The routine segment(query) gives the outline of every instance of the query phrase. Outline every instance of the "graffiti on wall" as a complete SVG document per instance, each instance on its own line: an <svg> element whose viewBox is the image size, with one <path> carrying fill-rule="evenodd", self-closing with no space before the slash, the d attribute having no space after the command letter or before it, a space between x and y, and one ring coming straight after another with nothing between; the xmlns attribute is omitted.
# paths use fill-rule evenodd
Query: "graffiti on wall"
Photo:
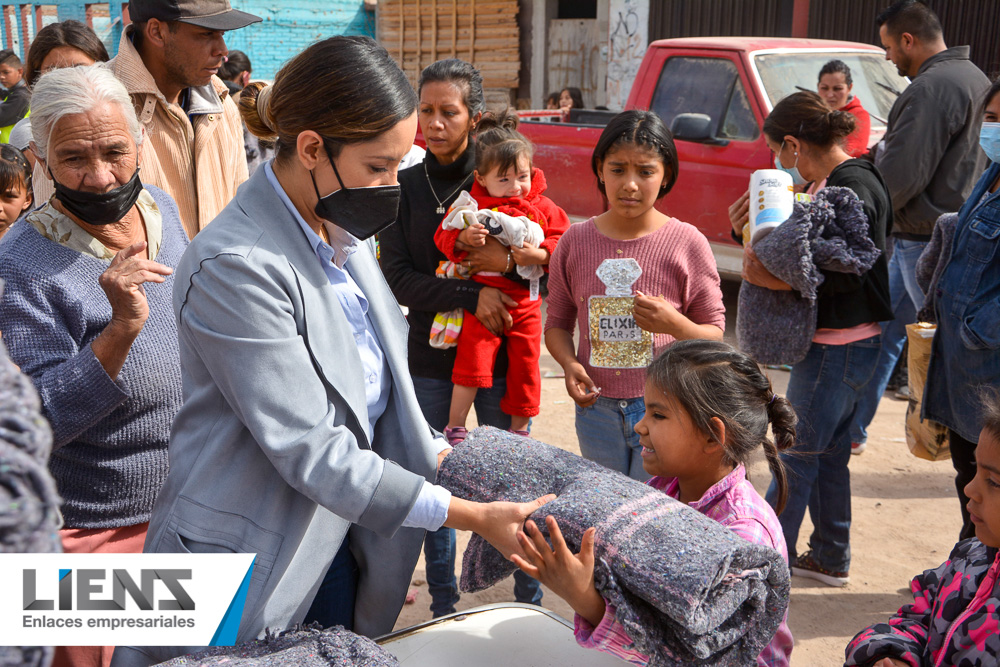
<svg viewBox="0 0 1000 667"><path fill-rule="evenodd" d="M624 109L632 84L636 77L648 44L649 3L639 0L610 0L609 11L609 41L607 75L607 105L612 109Z"/></svg>
<svg viewBox="0 0 1000 667"><path fill-rule="evenodd" d="M597 34L597 22L593 19L559 19L551 21L549 30L548 85L553 92L568 87L580 87L586 105L592 108L598 95L598 87L604 83L600 79L600 51Z"/></svg>

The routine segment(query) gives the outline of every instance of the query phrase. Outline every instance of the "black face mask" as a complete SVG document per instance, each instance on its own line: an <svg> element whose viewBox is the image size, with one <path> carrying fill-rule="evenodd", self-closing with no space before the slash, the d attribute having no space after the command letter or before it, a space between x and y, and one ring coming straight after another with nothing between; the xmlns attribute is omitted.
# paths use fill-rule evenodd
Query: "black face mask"
<svg viewBox="0 0 1000 667"><path fill-rule="evenodd" d="M325 197L320 196L312 170L310 174L318 199L314 210L317 216L342 228L360 240L366 240L394 223L397 217L401 190L399 185L350 188L345 187L332 158L330 160L341 188ZM324 146L329 157L333 154L324 141Z"/></svg>
<svg viewBox="0 0 1000 667"><path fill-rule="evenodd" d="M134 206L143 188L137 167L131 179L125 184L104 193L94 193L70 189L56 181L49 169L49 175L52 179L56 196L67 211L86 223L94 225L105 225L117 222Z"/></svg>

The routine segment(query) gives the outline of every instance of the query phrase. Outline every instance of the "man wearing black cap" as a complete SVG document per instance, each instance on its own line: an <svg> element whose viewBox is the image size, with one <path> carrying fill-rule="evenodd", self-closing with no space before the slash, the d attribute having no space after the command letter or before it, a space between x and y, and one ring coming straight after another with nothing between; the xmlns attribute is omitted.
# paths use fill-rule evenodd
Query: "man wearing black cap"
<svg viewBox="0 0 1000 667"><path fill-rule="evenodd" d="M262 19L234 9L227 0L131 0L128 7L131 23L122 34L117 56L108 64L128 90L147 133L140 159L142 182L160 187L175 199L187 234L192 237L213 219L234 196L237 188L247 177L241 120L226 86L216 75L228 52L223 37L224 31L242 28Z"/></svg>

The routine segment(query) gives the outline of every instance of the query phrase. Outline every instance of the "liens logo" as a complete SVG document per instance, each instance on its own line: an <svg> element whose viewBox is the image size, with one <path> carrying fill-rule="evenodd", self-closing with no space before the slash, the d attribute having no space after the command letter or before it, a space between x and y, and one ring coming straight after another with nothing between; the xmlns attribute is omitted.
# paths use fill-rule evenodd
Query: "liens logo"
<svg viewBox="0 0 1000 667"><path fill-rule="evenodd" d="M59 569L58 594L58 610L125 610L126 592L140 610L187 611L195 610L195 602L180 581L192 579L192 569L139 569L139 585L126 569L81 569ZM35 569L23 569L23 611L42 611L55 609L55 599L39 599L37 593L37 575ZM161 581L172 597L156 599L154 595L155 581ZM112 599L95 598L104 593L104 586L110 572Z"/></svg>
<svg viewBox="0 0 1000 667"><path fill-rule="evenodd" d="M232 646L237 637L253 574L254 554L96 554L0 554L0 646L108 646L125 645L148 646Z"/></svg>

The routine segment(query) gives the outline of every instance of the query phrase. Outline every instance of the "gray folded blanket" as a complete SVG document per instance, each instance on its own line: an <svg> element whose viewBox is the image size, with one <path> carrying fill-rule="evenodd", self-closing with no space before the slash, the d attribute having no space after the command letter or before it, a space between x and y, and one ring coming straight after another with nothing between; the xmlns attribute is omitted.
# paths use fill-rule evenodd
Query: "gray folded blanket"
<svg viewBox="0 0 1000 667"><path fill-rule="evenodd" d="M747 542L713 520L656 489L558 448L492 428L479 428L443 460L436 481L458 497L476 501L527 501L552 492L559 496L531 516L546 535L545 515L555 516L570 548L578 552L583 532L592 525L597 528L595 543L595 583L602 596L615 606L617 619L626 629L636 649L651 657L649 665L751 665L776 632L789 602L789 572L781 555L771 548ZM473 535L464 556L461 587L464 591L481 591L511 575L516 567L478 535Z"/></svg>
<svg viewBox="0 0 1000 667"><path fill-rule="evenodd" d="M268 634L265 638L228 647L215 647L193 654L178 657L160 664L160 667L186 667L195 666L206 667L220 665L232 667L394 667L400 664L394 656L371 640L338 626L323 630L313 626L293 628L277 635Z"/></svg>
<svg viewBox="0 0 1000 667"><path fill-rule="evenodd" d="M870 237L868 221L858 197L851 189L840 187L828 187L819 191L810 203L796 202L790 218L753 245L753 249L763 265L776 277L791 285L792 291L772 290L743 281L740 288L737 313L736 332L739 348L763 364L794 364L805 358L816 330L818 288L824 280L822 270L860 275L871 269L881 252Z"/></svg>

